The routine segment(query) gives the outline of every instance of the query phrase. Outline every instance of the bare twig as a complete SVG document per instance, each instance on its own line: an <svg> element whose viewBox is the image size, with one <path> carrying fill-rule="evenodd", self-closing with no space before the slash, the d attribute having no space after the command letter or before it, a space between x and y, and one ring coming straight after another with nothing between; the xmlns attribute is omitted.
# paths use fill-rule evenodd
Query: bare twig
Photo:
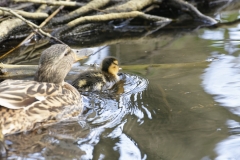
<svg viewBox="0 0 240 160"><path fill-rule="evenodd" d="M135 11L139 11L145 7L151 4L153 0L129 0L129 1L123 4L116 6L115 6L108 8L105 10L104 11L109 13L118 12L126 12Z"/></svg>
<svg viewBox="0 0 240 160"><path fill-rule="evenodd" d="M14 12L15 12L19 15L24 16L22 17L33 19L44 19L48 17L49 15L46 13L37 13L27 12L20 10L14 10ZM0 16L7 15L11 15L14 13L3 11L4 10L0 10Z"/></svg>
<svg viewBox="0 0 240 160"><path fill-rule="evenodd" d="M93 0L91 1L85 5L67 14L63 16L54 18L51 22L54 24L65 23L70 21L76 18L84 15L92 11L100 8L106 5L111 1L109 0Z"/></svg>
<svg viewBox="0 0 240 160"><path fill-rule="evenodd" d="M164 26L162 25L167 24L172 21L171 19L158 16L157 16L146 14L142 12L137 11L134 11L130 12L112 13L101 15L86 16L78 18L70 22L64 26L55 31L54 35L57 37L60 37L62 33L63 33L79 25L92 22L101 22L113 20L120 19L136 18L137 17L145 19L156 22L159 22L159 25Z"/></svg>
<svg viewBox="0 0 240 160"><path fill-rule="evenodd" d="M58 6L82 6L86 4L84 3L73 2L63 1L57 1L41 0L12 0L15 2L28 2L35 3L44 4Z"/></svg>
<svg viewBox="0 0 240 160"><path fill-rule="evenodd" d="M58 12L64 8L64 6L61 6L51 14L45 21L41 23L40 28L41 28L47 24Z"/></svg>
<svg viewBox="0 0 240 160"><path fill-rule="evenodd" d="M159 21L170 22L171 20L172 19L165 18L158 16L151 15L147 14L137 11L133 11L131 12L126 12L116 13L112 13L101 15L87 16L78 18L72 21L67 24L67 27L71 28L72 27L89 22L96 22L107 21L117 19L123 19L139 17L145 19L153 21Z"/></svg>
<svg viewBox="0 0 240 160"><path fill-rule="evenodd" d="M37 29L40 33L48 37L53 38L50 34L45 32L38 26L30 21L27 20L20 15L14 11L10 9L4 7L0 7L0 10L8 12L12 14L26 23L31 27L33 27Z"/></svg>
<svg viewBox="0 0 240 160"><path fill-rule="evenodd" d="M205 24L209 24L212 25L219 23L216 20L210 17L203 14L196 8L191 4L185 1L179 0L169 0L166 2L173 6L177 7L184 11L188 13L196 20L204 22Z"/></svg>
<svg viewBox="0 0 240 160"><path fill-rule="evenodd" d="M38 31L36 29L35 32L32 33L26 38L17 46L1 56L0 55L0 59L4 58L4 57L12 52L18 48L26 42L27 40L32 38L32 37L36 34L34 33ZM41 25L38 27L41 28L47 24L45 23L47 23L62 9L63 9L64 6L61 6L55 11L43 22L42 21ZM53 38L58 41L64 44L63 42L58 39L54 37L49 34L47 35L50 35L50 38ZM2 8L1 6L0 9Z"/></svg>
<svg viewBox="0 0 240 160"><path fill-rule="evenodd" d="M23 3L21 4L17 5L19 6L15 6L11 9L19 10L23 10L25 8L29 7L33 5L33 3Z"/></svg>
<svg viewBox="0 0 240 160"><path fill-rule="evenodd" d="M26 27L26 24L21 20L17 18L8 19L10 18L7 19L0 23L1 32L0 35L0 42L4 41L5 40L9 37L9 32L10 34L12 30L16 30L22 27Z"/></svg>
<svg viewBox="0 0 240 160"><path fill-rule="evenodd" d="M13 77L20 76L24 76L28 75L30 76L34 75L38 67L38 65L12 65L4 64L0 63L0 77L3 78Z"/></svg>
<svg viewBox="0 0 240 160"><path fill-rule="evenodd" d="M14 69L29 70L36 70L38 67L38 65L13 65L0 63L0 68L3 69Z"/></svg>

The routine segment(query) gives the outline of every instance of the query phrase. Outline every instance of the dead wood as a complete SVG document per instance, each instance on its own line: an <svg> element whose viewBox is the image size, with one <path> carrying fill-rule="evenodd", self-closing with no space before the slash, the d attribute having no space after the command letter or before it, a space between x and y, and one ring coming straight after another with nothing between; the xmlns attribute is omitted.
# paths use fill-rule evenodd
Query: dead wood
<svg viewBox="0 0 240 160"><path fill-rule="evenodd" d="M150 21L161 22L165 24L167 24L172 21L170 20L172 19L165 18L158 16L151 15L145 14L141 12L137 11L134 11L130 12L112 13L101 15L90 16L86 16L84 17L78 18L70 22L66 25L58 30L57 29L57 34L54 34L58 37L65 31L69 30L76 26L83 24L95 22L101 22L113 20L120 19L136 18L137 17L145 19Z"/></svg>
<svg viewBox="0 0 240 160"><path fill-rule="evenodd" d="M77 6L82 6L86 4L84 3L73 2L65 1L55 1L39 0L12 0L15 2L27 2L43 4L51 5L56 6L72 6L76 7Z"/></svg>
<svg viewBox="0 0 240 160"><path fill-rule="evenodd" d="M40 12L47 13L51 11L51 10L55 7L47 5L43 4L44 5L40 5L40 6L36 11L36 13Z"/></svg>
<svg viewBox="0 0 240 160"><path fill-rule="evenodd" d="M11 13L11 14L15 16L24 22L31 27L34 28L38 29L39 32L44 35L51 38L53 37L48 33L44 32L39 26L24 18L16 12L13 10L7 8L1 7L0 6L0 10Z"/></svg>
<svg viewBox="0 0 240 160"><path fill-rule="evenodd" d="M49 15L46 13L38 13L40 12L36 13L33 13L27 12L20 10L15 10L13 11L20 15L26 18L33 19L44 19L48 17ZM0 11L0 16L8 16L13 14L11 13L7 11L8 12L1 10Z"/></svg>
<svg viewBox="0 0 240 160"><path fill-rule="evenodd" d="M168 5L173 6L180 9L185 12L186 12L193 17L193 19L197 21L201 21L205 23L206 24L208 24L213 25L217 23L218 22L214 19L201 13L199 10L189 3L185 1L179 0L167 0L167 1L165 0L167 4L170 4Z"/></svg>
<svg viewBox="0 0 240 160"><path fill-rule="evenodd" d="M1 23L0 24L1 31L0 32L0 42L4 41L5 40L10 37L11 33L15 31L18 31L24 28L26 29L27 27L26 23L23 21L17 18L12 18L14 19L8 19L4 21Z"/></svg>
<svg viewBox="0 0 240 160"><path fill-rule="evenodd" d="M117 13L124 12L139 11L143 9L145 7L153 3L153 0L140 0L142 1L136 0L131 0L123 4L111 7L104 10L103 12L108 13L115 13L113 12Z"/></svg>
<svg viewBox="0 0 240 160"><path fill-rule="evenodd" d="M63 10L63 6L61 6L55 11L43 22L40 24L42 25L38 26L40 27L34 30L36 32L33 32L18 45L3 55L1 56L0 57L1 60L3 58L17 49L27 41L33 37L38 30L37 29L41 28L47 24L62 8ZM55 38L53 38L61 43L64 43L59 40ZM24 20L20 21L23 22L23 21ZM51 38L50 36L49 38Z"/></svg>
<svg viewBox="0 0 240 160"><path fill-rule="evenodd" d="M180 0L128 0L124 1L104 0L93 0L83 6L79 2L57 1L35 0L14 0L14 2L18 2L19 5L22 2L27 2L39 4L39 3L48 5L43 5L34 13L30 13L31 17L29 16L22 20L30 26L34 28L37 28L40 33L46 36L53 38L55 38L41 29L37 25L26 19L32 19L34 15L38 16L34 18L34 19L47 17L47 12L54 8L50 7L54 5L73 6L78 8L73 10L68 13L62 14L56 17L52 18L51 23L53 25L59 24L62 26L60 28L49 25L44 28L47 29L52 29L53 33L57 33L58 38L62 39L61 36L66 33L72 33L72 29L84 24L90 24L99 23L122 20L122 19L127 20L123 25L129 25L129 22L136 18L141 18L149 21L150 26L154 22L159 22L153 24L158 25L162 25L162 22L169 22L171 18L167 17L162 18L162 17L158 15L154 15L143 13L145 11L150 12L153 10L159 8L155 5L161 6L163 5L176 8L185 12L191 16L193 20L201 21L202 23L210 25L217 23L214 19L204 15L200 12L192 5L184 1ZM11 14L21 19L19 15L27 14L30 12L20 11L16 11L9 8L1 8L0 9L2 13L8 12L8 15ZM0 39L5 40L3 35ZM7 35L14 33L15 32L10 32ZM146 11L145 8L149 8ZM161 27L157 28L161 30ZM150 6L154 5L154 7ZM39 15L42 14L42 16Z"/></svg>
<svg viewBox="0 0 240 160"><path fill-rule="evenodd" d="M109 0L93 0L91 1L85 5L67 14L63 16L54 18L51 22L54 24L65 23L70 21L74 19L84 15L92 11L93 11L97 10L106 5L111 1Z"/></svg>
<svg viewBox="0 0 240 160"><path fill-rule="evenodd" d="M5 13L5 14L0 21L0 27L5 29L0 30L0 44L10 38L21 37L26 37L26 33L30 34L30 27L34 32L25 39L20 45L27 44L36 33L41 36L34 36L34 38L43 38L48 37L48 40L53 39L61 43L79 43L83 45L99 45L109 43L115 43L123 41L126 39L141 38L146 37L166 28L171 29L173 24L175 28L180 24L184 24L185 20L197 22L199 26L217 26L217 21L210 17L203 14L195 7L190 3L183 0L125 0L121 1L117 0L94 0L82 3L71 1L72 2L62 0L58 1L36 0L16 0L10 1L6 0L5 6L9 5L9 7L0 7L0 12ZM21 13L30 13L31 15L38 15L42 14L46 17L45 20L34 17L26 16ZM48 15L56 10L56 5L63 5L53 16L48 16ZM5 57L13 51L10 51L1 56L0 59ZM23 11L15 10L20 5ZM10 21L16 21L15 25L10 25ZM9 17L14 17L18 17L14 20L10 20ZM166 13L169 11L174 12L175 13ZM63 8L63 6L68 6L67 8ZM187 19L181 18L183 17L187 17ZM31 9L28 9L30 5Z"/></svg>

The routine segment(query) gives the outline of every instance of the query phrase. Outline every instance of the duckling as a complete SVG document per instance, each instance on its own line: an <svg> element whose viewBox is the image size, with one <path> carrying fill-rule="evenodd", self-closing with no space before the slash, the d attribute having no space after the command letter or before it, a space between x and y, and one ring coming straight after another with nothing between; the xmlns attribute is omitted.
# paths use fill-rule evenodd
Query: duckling
<svg viewBox="0 0 240 160"><path fill-rule="evenodd" d="M6 153L3 138L6 135L27 131L34 129L40 124L48 124L48 122L58 121L57 116L66 109L71 110L71 107L77 107L79 114L82 112L82 98L78 91L71 85L63 81L67 74L70 70L73 64L78 60L76 54L66 45L60 44L56 44L47 49L42 52L39 62L39 66L37 70L33 81L29 80L6 80L0 83L0 152L1 150L0 157Z"/></svg>
<svg viewBox="0 0 240 160"><path fill-rule="evenodd" d="M82 73L73 81L72 85L80 91L102 91L107 89L111 89L114 84L119 81L120 78L119 78L118 74L119 70L118 61L116 58L112 57L106 57L102 62L101 66L101 70L92 70L86 71Z"/></svg>

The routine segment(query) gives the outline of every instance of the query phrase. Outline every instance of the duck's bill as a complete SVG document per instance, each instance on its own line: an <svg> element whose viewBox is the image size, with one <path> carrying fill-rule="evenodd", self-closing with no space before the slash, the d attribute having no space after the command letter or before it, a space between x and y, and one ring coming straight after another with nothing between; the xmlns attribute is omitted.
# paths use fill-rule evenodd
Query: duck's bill
<svg viewBox="0 0 240 160"><path fill-rule="evenodd" d="M91 55L93 54L93 50L89 49L79 49L81 50L77 49L72 49L73 53L74 52L76 56L75 60L76 58L76 61L79 61L87 58Z"/></svg>
<svg viewBox="0 0 240 160"><path fill-rule="evenodd" d="M88 58L89 57L85 56L80 57L75 54L76 55L75 58L75 62L77 62L84 59Z"/></svg>

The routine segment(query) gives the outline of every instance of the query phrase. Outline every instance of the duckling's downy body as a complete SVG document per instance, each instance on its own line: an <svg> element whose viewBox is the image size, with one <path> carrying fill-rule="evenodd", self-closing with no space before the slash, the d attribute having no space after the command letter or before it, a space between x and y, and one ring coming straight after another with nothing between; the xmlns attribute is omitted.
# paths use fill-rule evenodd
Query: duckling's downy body
<svg viewBox="0 0 240 160"><path fill-rule="evenodd" d="M99 91L109 89L117 82L119 81L119 76L117 75L119 70L118 61L113 57L108 57L104 59L101 65L101 70L92 70L86 71L80 74L77 79L74 80L72 84L76 88L80 91Z"/></svg>
<svg viewBox="0 0 240 160"><path fill-rule="evenodd" d="M47 124L49 120L56 121L58 115L63 111L73 106L77 106L79 114L82 110L82 100L81 96L77 90L72 86L64 81L65 77L70 70L73 63L77 61L75 53L66 45L57 44L52 46L44 51L42 53L39 63L39 67L34 79L34 81L24 80L6 80L0 83L0 156L1 158L1 153L4 154L3 139L3 135L14 134L12 133L27 131L33 129L39 124Z"/></svg>

